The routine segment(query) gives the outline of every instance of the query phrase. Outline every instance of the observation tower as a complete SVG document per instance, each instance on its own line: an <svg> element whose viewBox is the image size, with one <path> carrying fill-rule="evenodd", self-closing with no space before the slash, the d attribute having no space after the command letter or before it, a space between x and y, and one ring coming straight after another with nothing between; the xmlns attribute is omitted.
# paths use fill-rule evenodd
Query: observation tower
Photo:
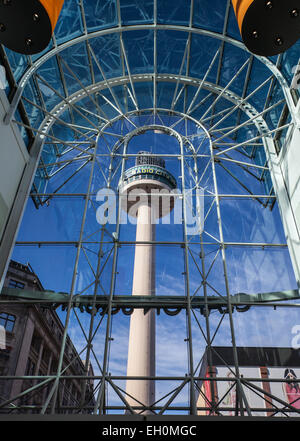
<svg viewBox="0 0 300 441"><path fill-rule="evenodd" d="M132 291L132 295L155 296L155 224L157 219L166 215L171 212L174 206L174 193L170 192L176 188L176 180L165 168L165 161L144 151L140 151L137 156L135 166L126 170L120 183L120 198L123 209L136 218L136 240ZM155 310L151 309L146 312L142 309L135 309L131 316L127 368L127 376L142 377L155 377ZM127 380L126 389L127 395L126 399L131 406L137 406L141 405L148 407L155 402L155 381L150 379L135 380Z"/></svg>

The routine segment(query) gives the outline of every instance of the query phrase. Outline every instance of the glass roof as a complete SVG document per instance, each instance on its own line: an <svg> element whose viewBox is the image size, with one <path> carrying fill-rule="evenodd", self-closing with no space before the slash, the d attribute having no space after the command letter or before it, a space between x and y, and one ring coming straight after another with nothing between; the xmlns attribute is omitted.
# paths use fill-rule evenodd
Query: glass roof
<svg viewBox="0 0 300 441"><path fill-rule="evenodd" d="M278 123L285 125L290 122L287 110L292 102L289 87L293 77L293 68L298 62L299 42L284 54L268 59L252 55L242 43L236 20L230 0L180 0L175 2L150 0L139 2L131 0L80 1L66 0L50 43L44 52L29 57L5 49L14 80L10 80L6 90L11 98L15 87L21 88L22 96L15 117L29 149L39 132L49 132L42 158L44 165L69 147L62 142L100 129L102 125L119 115L125 115L133 110L138 112L148 109L161 109L183 113L200 121L210 130L216 129L226 135L233 126L237 128L229 135L236 143L259 136L258 119L248 122L250 113L245 112L245 105L252 104L252 114L261 112L268 130L275 134ZM249 142L246 154L263 165L265 159L258 156ZM49 114L56 116L49 125ZM285 135L285 127L278 134ZM63 106L63 111L57 111Z"/></svg>

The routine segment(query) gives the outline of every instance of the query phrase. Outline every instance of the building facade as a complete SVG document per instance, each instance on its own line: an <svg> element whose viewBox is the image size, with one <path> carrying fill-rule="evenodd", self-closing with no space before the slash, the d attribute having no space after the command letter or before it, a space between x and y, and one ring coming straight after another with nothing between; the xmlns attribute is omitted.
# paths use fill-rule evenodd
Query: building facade
<svg viewBox="0 0 300 441"><path fill-rule="evenodd" d="M300 401L300 389L298 380L300 375L299 350L287 347L237 347L243 391L248 404L251 409L252 416L277 417L299 417ZM199 374L200 378L214 378L214 381L204 380L199 380L197 385L198 393L197 407L198 415L241 416L241 411L237 406L239 392L234 371L234 361L230 347L216 347L211 347L211 366L208 362L208 350L205 352ZM256 378L255 382L249 387L250 378Z"/></svg>
<svg viewBox="0 0 300 441"><path fill-rule="evenodd" d="M53 380L31 392L23 393L46 379L34 379L30 377L44 377L56 375L64 327L58 315L54 309L31 303L6 303L3 295L0 306L0 324L3 336L0 352L0 375L6 377L13 376L19 379L13 379L5 378L0 381L0 399L1 403L13 397L18 397L8 408L2 407L2 411L12 410L14 406L21 407L23 412L39 412L53 385ZM56 402L56 413L72 413L72 408L82 405L86 408L88 404L93 405L93 380L88 380L86 385L75 379L69 378L61 383ZM43 287L38 277L29 264L24 265L11 260L5 283L6 288L44 291ZM67 336L67 350L64 355L63 372L69 376L84 375L86 368L69 336ZM93 375L93 369L90 362L87 375ZM83 389L85 397L82 398ZM18 377L29 377L21 379Z"/></svg>

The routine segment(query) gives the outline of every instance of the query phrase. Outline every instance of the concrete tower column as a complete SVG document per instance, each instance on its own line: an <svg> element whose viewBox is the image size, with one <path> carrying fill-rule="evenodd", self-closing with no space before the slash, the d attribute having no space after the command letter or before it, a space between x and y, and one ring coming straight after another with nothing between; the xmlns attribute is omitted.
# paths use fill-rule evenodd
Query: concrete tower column
<svg viewBox="0 0 300 441"><path fill-rule="evenodd" d="M127 376L155 376L155 310L150 310L145 314L143 309L135 309L131 316L128 355L127 372ZM155 295L155 244L140 244L137 242L151 242L155 240L155 223L151 222L152 214L152 210L150 205L144 203L139 206L137 216L136 239L133 280L132 295ZM127 380L126 392L136 399L133 399L127 396L127 400L131 406L135 406L140 405L136 400L147 406L151 405L155 400L155 381L151 380Z"/></svg>
<svg viewBox="0 0 300 441"><path fill-rule="evenodd" d="M124 172L120 181L119 186L121 207L131 215L137 217L136 239L132 293L133 296L155 296L155 230L156 220L171 212L174 207L174 196L162 198L160 192L164 190L164 195L169 194L171 190L176 188L176 181L172 174L165 169L165 160L141 150L136 157L136 164ZM131 316L127 368L127 377L155 377L155 309L145 312L142 308L135 308ZM127 380L126 387L127 394L126 398L130 406L151 407L155 401L155 379L138 379ZM131 198L131 192L137 191L135 197ZM152 413L149 409L143 413ZM137 195L140 191L143 197Z"/></svg>

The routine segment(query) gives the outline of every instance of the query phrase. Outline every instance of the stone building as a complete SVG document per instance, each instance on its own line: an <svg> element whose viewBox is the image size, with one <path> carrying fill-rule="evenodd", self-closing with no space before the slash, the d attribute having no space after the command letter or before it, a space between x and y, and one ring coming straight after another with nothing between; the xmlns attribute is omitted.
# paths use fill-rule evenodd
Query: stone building
<svg viewBox="0 0 300 441"><path fill-rule="evenodd" d="M56 375L64 327L57 313L48 307L31 303L13 302L5 303L6 297L2 293L0 307L0 325L2 332L2 341L0 347L0 375L6 377L12 376L17 377L43 376ZM0 412L7 412L15 406L21 407L23 412L39 412L53 386L53 380L29 393L25 391L45 381L45 379L15 379L3 378L0 382ZM93 391L93 380L88 380L85 385L77 379L68 378L60 381L55 407L57 413L71 413L82 405L87 413L93 407L94 402ZM29 263L25 265L11 260L4 287L9 288L43 291L43 286ZM84 375L85 369L85 362L80 357L69 336L67 336L66 347L63 364L63 375L68 376ZM12 405L6 407L4 401L16 397ZM87 376L93 376L93 367L89 364ZM83 390L85 390L83 399Z"/></svg>

